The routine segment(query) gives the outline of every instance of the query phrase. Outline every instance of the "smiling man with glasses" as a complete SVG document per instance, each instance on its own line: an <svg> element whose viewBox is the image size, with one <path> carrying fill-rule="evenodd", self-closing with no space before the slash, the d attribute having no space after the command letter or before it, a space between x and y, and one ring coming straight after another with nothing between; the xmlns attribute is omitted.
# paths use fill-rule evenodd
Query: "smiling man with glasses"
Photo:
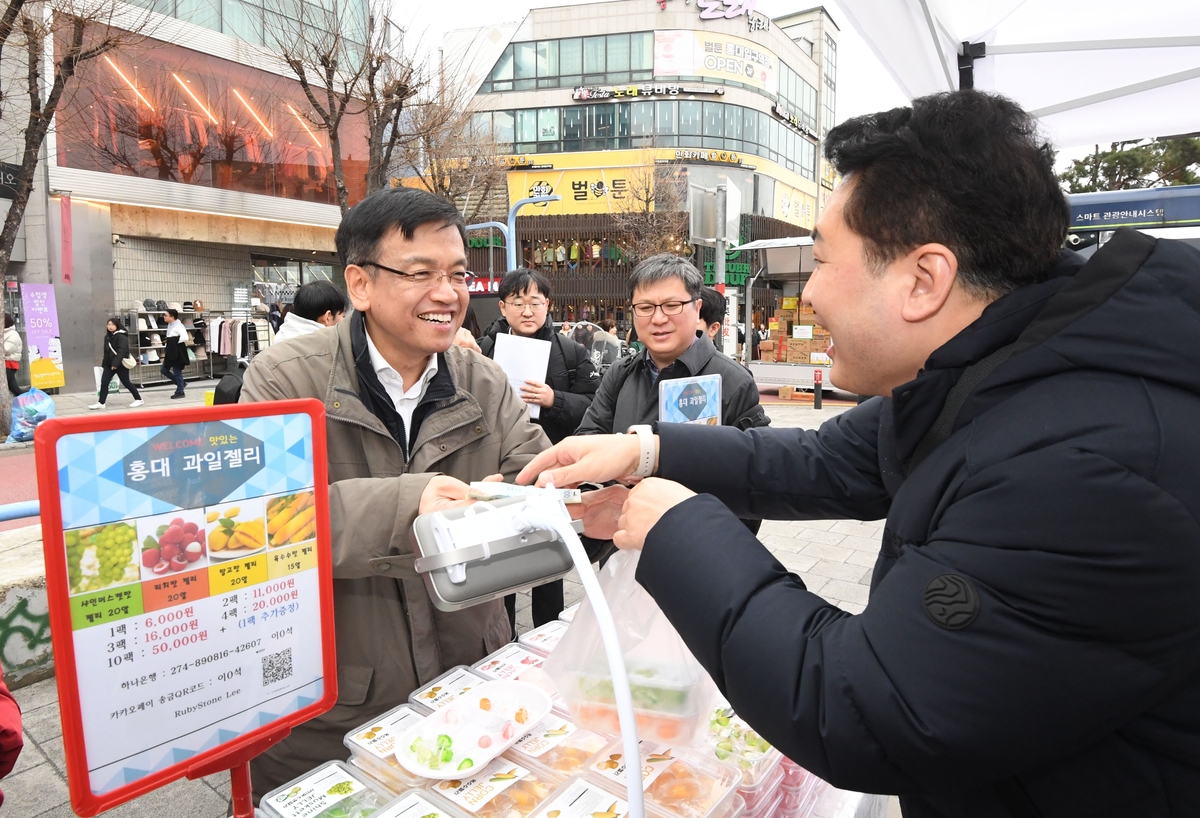
<svg viewBox="0 0 1200 818"><path fill-rule="evenodd" d="M346 287L355 312L339 325L275 346L255 358L244 379L241 402L304 398L322 399L326 409L338 664L338 705L328 713L293 729L290 736L253 761L255 798L324 761L348 756L341 740L348 729L407 700L410 692L453 666L475 662L511 639L509 621L499 600L450 613L433 609L422 579L413 571L410 534L415 516L466 501L467 482L499 474L510 478L550 443L510 387L502 369L476 352L452 345L468 306L465 225L452 203L424 191L400 187L373 194L346 213L335 238L344 265Z"/></svg>
<svg viewBox="0 0 1200 818"><path fill-rule="evenodd" d="M658 419L658 382L663 379L719 374L722 378L722 424L744 429L769 425L769 420L759 402L759 391L749 372L718 351L707 337L696 337L704 278L689 260L665 253L645 258L634 270L628 282L637 337L646 347L645 353L627 358L609 368L576 434L624 433L631 425L652 423Z"/></svg>

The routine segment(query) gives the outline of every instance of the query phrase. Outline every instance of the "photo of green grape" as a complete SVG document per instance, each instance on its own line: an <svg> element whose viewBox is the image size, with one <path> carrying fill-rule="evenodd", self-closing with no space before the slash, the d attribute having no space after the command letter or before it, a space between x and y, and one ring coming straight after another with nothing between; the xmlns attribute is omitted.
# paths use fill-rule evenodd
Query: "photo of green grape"
<svg viewBox="0 0 1200 818"><path fill-rule="evenodd" d="M75 594L101 590L112 586L140 580L139 562L134 557L134 547L137 535L135 524L122 522L68 531L64 533L70 593Z"/></svg>

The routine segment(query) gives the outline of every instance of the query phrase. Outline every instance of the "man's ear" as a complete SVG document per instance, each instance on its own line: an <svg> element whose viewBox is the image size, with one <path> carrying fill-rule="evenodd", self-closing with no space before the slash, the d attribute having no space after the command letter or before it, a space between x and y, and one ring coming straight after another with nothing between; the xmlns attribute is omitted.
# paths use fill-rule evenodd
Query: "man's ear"
<svg viewBox="0 0 1200 818"><path fill-rule="evenodd" d="M373 281L364 268L354 264L345 266L344 278L348 295L355 310L364 312L369 311L373 287Z"/></svg>
<svg viewBox="0 0 1200 818"><path fill-rule="evenodd" d="M904 285L902 316L908 322L919 323L937 315L947 303L957 279L958 266L955 254L943 244L929 243L916 248L895 264L903 274Z"/></svg>

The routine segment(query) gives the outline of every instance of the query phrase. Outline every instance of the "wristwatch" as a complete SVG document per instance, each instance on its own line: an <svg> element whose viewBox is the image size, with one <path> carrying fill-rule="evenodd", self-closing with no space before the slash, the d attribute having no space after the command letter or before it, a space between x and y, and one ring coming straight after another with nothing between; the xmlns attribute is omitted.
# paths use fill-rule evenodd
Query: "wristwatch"
<svg viewBox="0 0 1200 818"><path fill-rule="evenodd" d="M637 435L640 449L637 467L632 476L643 478L653 476L657 451L656 446L655 436L650 425L644 424L629 426L628 433Z"/></svg>

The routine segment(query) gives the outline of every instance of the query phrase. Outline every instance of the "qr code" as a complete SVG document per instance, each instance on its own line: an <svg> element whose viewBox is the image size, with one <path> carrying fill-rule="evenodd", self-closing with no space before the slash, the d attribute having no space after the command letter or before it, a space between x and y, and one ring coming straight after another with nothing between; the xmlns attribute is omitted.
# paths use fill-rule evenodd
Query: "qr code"
<svg viewBox="0 0 1200 818"><path fill-rule="evenodd" d="M267 655L262 658L262 670L263 686L268 686L292 677L293 669L291 647L277 653Z"/></svg>

